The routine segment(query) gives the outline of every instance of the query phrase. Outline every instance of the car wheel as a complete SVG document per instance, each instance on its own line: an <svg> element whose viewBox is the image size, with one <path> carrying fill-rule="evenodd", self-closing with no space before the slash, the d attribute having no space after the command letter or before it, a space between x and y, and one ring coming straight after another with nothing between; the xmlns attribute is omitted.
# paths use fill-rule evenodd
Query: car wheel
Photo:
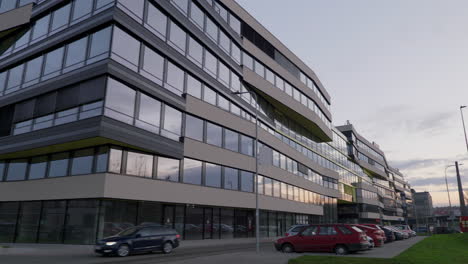
<svg viewBox="0 0 468 264"><path fill-rule="evenodd" d="M283 253L293 253L294 251L294 247L290 244L284 244L281 249Z"/></svg>
<svg viewBox="0 0 468 264"><path fill-rule="evenodd" d="M335 250L334 250L337 255L346 255L348 253L348 249L344 246L343 245L339 245L335 247Z"/></svg>
<svg viewBox="0 0 468 264"><path fill-rule="evenodd" d="M119 246L117 250L117 255L120 257L125 257L129 255L130 253L130 249L128 245L124 244L123 244Z"/></svg>
<svg viewBox="0 0 468 264"><path fill-rule="evenodd" d="M172 252L173 248L173 246L171 242L167 242L163 244L162 251L164 254L168 254Z"/></svg>

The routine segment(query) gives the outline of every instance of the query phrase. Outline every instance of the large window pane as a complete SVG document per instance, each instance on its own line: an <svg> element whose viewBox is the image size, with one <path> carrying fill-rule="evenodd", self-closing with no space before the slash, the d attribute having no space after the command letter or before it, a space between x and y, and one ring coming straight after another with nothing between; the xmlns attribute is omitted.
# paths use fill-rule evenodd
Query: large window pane
<svg viewBox="0 0 468 264"><path fill-rule="evenodd" d="M15 160L11 160L8 167L6 181L12 181L23 180L25 179L28 162L27 159L17 159Z"/></svg>
<svg viewBox="0 0 468 264"><path fill-rule="evenodd" d="M190 207L186 207L185 229L185 239L187 240L198 239L202 239L203 231L203 208L197 207L192 207L188 206Z"/></svg>
<svg viewBox="0 0 468 264"><path fill-rule="evenodd" d="M173 64L170 62L168 62L167 69L167 77L165 85L166 88L172 92L178 95L182 94L184 90L184 71L177 66Z"/></svg>
<svg viewBox="0 0 468 264"><path fill-rule="evenodd" d="M219 71L218 80L222 83L227 87L230 87L230 71L228 67L222 63L220 61L219 66Z"/></svg>
<svg viewBox="0 0 468 264"><path fill-rule="evenodd" d="M138 71L140 48L140 42L138 41L118 27L114 27L113 37L112 42L112 51L113 53L112 58L118 62L135 71Z"/></svg>
<svg viewBox="0 0 468 264"><path fill-rule="evenodd" d="M58 75L59 71L61 70L62 66L64 51L64 47L58 49L48 53L46 56L44 68L43 78L47 77L49 78Z"/></svg>
<svg viewBox="0 0 468 264"><path fill-rule="evenodd" d="M200 44L194 39L190 37L189 40L189 44L188 55L189 59L190 59L199 66L201 66L203 62L203 48L201 44Z"/></svg>
<svg viewBox="0 0 468 264"><path fill-rule="evenodd" d="M264 192L264 177L259 175L257 176L258 180L257 178L258 193L260 194L263 194Z"/></svg>
<svg viewBox="0 0 468 264"><path fill-rule="evenodd" d="M41 217L41 221L39 229L39 243L62 243L63 234L62 230L64 225L65 219L66 201L45 201L43 205Z"/></svg>
<svg viewBox="0 0 468 264"><path fill-rule="evenodd" d="M31 159L29 173L28 178L29 180L36 179L40 179L45 177L47 167L47 163L48 159L47 156L41 156L39 157L35 157Z"/></svg>
<svg viewBox="0 0 468 264"><path fill-rule="evenodd" d="M155 133L159 133L160 122L161 114L161 102L150 97L144 94L140 94L140 106L138 118L136 125L144 129L151 131Z"/></svg>
<svg viewBox="0 0 468 264"><path fill-rule="evenodd" d="M215 78L216 78L217 74L217 58L210 52L206 50L205 51L205 55L204 70L206 71Z"/></svg>
<svg viewBox="0 0 468 264"><path fill-rule="evenodd" d="M36 239L38 228L40 223L41 202L22 202L20 212L21 217L19 218L18 225L18 229L16 238L15 242L20 243L36 243Z"/></svg>
<svg viewBox="0 0 468 264"><path fill-rule="evenodd" d="M209 88L210 87L204 86L204 92L203 99L204 101L213 105L216 105L217 103L217 96L216 92Z"/></svg>
<svg viewBox="0 0 468 264"><path fill-rule="evenodd" d="M133 152L128 151L127 156L127 161L126 174L152 178L153 162L153 157L154 156L145 154Z"/></svg>
<svg viewBox="0 0 468 264"><path fill-rule="evenodd" d="M105 114L110 117L130 124L133 122L134 112L134 108L136 92L125 85L111 78L108 78L107 92L105 106L106 104L106 109Z"/></svg>
<svg viewBox="0 0 468 264"><path fill-rule="evenodd" d="M109 172L120 173L121 173L122 161L122 157L123 153L122 150L113 148L110 150L109 165Z"/></svg>
<svg viewBox="0 0 468 264"><path fill-rule="evenodd" d="M96 167L95 171L98 173L101 172L106 172L108 167L108 164L109 148L105 146L101 147L99 147L99 148L96 155Z"/></svg>
<svg viewBox="0 0 468 264"><path fill-rule="evenodd" d="M4 1L0 1L0 13L3 13L11 10L16 8L16 0L2 0Z"/></svg>
<svg viewBox="0 0 468 264"><path fill-rule="evenodd" d="M0 182L3 181L3 180L5 173L6 164L5 161L0 161Z"/></svg>
<svg viewBox="0 0 468 264"><path fill-rule="evenodd" d="M24 65L25 64L21 64L9 70L8 84L7 85L6 89L11 91L18 90L20 83L21 85L23 75Z"/></svg>
<svg viewBox="0 0 468 264"><path fill-rule="evenodd" d="M48 176L51 177L59 177L66 176L68 171L69 155L68 151L64 153L60 153L56 154L52 154L49 168L49 172Z"/></svg>
<svg viewBox="0 0 468 264"><path fill-rule="evenodd" d="M99 200L72 200L68 202L67 215L67 220L65 228L64 244L94 244L96 239L99 205Z"/></svg>
<svg viewBox="0 0 468 264"><path fill-rule="evenodd" d="M210 18L206 17L205 31L212 40L216 43L218 42L218 28L217 26Z"/></svg>
<svg viewBox="0 0 468 264"><path fill-rule="evenodd" d="M203 141L203 120L197 118L190 115L186 115L186 117L185 136L196 140Z"/></svg>
<svg viewBox="0 0 468 264"><path fill-rule="evenodd" d="M169 44L174 47L178 51L183 54L185 54L186 46L186 40L187 34L176 24L171 21L170 26Z"/></svg>
<svg viewBox="0 0 468 264"><path fill-rule="evenodd" d="M14 240L16 223L18 215L19 202L2 202L0 205L0 241L5 242L13 242Z"/></svg>
<svg viewBox="0 0 468 264"><path fill-rule="evenodd" d="M187 0L171 0L171 1L179 10L185 14L189 13L188 12L188 5L189 1Z"/></svg>
<svg viewBox="0 0 468 264"><path fill-rule="evenodd" d="M79 0L77 1L73 1L74 5L72 19L75 20L82 18L86 15L91 13L92 8L93 4L93 0Z"/></svg>
<svg viewBox="0 0 468 264"><path fill-rule="evenodd" d="M149 5L148 3L148 11L147 20L145 24L146 28L147 27L152 31L158 36L164 39L165 39L167 26L167 17L160 11L150 3Z"/></svg>
<svg viewBox="0 0 468 264"><path fill-rule="evenodd" d="M48 32L49 25L50 15L48 15L36 21L35 25L33 27L32 37L32 41L35 41L40 39L44 37Z"/></svg>
<svg viewBox="0 0 468 264"><path fill-rule="evenodd" d="M83 66L86 58L86 54L87 44L88 37L86 37L71 43L67 47L66 57L65 64L64 68L68 68L67 71ZM73 66L75 67L70 67Z"/></svg>
<svg viewBox="0 0 468 264"><path fill-rule="evenodd" d="M178 141L181 134L182 118L182 113L174 108L173 108L169 106L165 105L164 118L164 124L163 128L162 135L170 138Z"/></svg>
<svg viewBox="0 0 468 264"><path fill-rule="evenodd" d="M26 70L24 79L24 83L23 87L24 87L37 83L41 74L42 65L43 61L43 56L39 57L29 61L26 65Z"/></svg>
<svg viewBox="0 0 468 264"><path fill-rule="evenodd" d="M279 197L281 196L280 191L281 190L280 183L279 181L273 180L273 196L275 197Z"/></svg>
<svg viewBox="0 0 468 264"><path fill-rule="evenodd" d="M265 177L264 180L264 194L270 196L272 196L273 187L272 184L272 179Z"/></svg>
<svg viewBox="0 0 468 264"><path fill-rule="evenodd" d="M254 190L254 185L253 187L254 179L254 174L250 172L245 171L241 171L241 191L249 192L253 192Z"/></svg>
<svg viewBox="0 0 468 264"><path fill-rule="evenodd" d="M133 226L136 224L137 212L137 207L138 203L133 201L108 200L104 200L101 207L100 214L101 218L99 222L98 239L110 236Z"/></svg>
<svg viewBox="0 0 468 264"><path fill-rule="evenodd" d="M158 157L158 161L157 176L158 179L176 182L180 181L179 180L179 172L180 160L161 157Z"/></svg>
<svg viewBox="0 0 468 264"><path fill-rule="evenodd" d="M209 145L210 144L220 147L222 146L222 129L221 127L211 123L207 123L206 141Z"/></svg>
<svg viewBox="0 0 468 264"><path fill-rule="evenodd" d="M239 176L238 172L240 172L236 169L224 167L224 187L225 189L238 190L238 186Z"/></svg>
<svg viewBox="0 0 468 264"><path fill-rule="evenodd" d="M143 65L141 74L155 82L160 85L162 85L164 73L164 58L160 55L149 48L145 46L144 50Z"/></svg>
<svg viewBox="0 0 468 264"><path fill-rule="evenodd" d="M221 188L221 166L209 163L206 163L205 183L206 186L215 187Z"/></svg>
<svg viewBox="0 0 468 264"><path fill-rule="evenodd" d="M234 228L234 210L232 209L221 209L221 227L220 225L221 237L222 239L231 238L233 238Z"/></svg>
<svg viewBox="0 0 468 264"><path fill-rule="evenodd" d="M88 174L92 173L93 162L94 158L94 149L90 148L91 149L87 149L76 151L74 155L72 162L71 174L74 175L84 174Z"/></svg>
<svg viewBox="0 0 468 264"><path fill-rule="evenodd" d="M220 31L220 43L219 43L222 49L229 55L230 53L230 47L231 41L229 37L222 31Z"/></svg>
<svg viewBox="0 0 468 264"><path fill-rule="evenodd" d="M252 156L253 154L253 139L249 137L242 135L241 136L241 153Z"/></svg>
<svg viewBox="0 0 468 264"><path fill-rule="evenodd" d="M231 130L227 129L225 129L225 148L233 151L238 152L239 150L239 134Z"/></svg>
<svg viewBox="0 0 468 264"><path fill-rule="evenodd" d="M0 75L0 94L2 93L5 88L6 84L6 79L7 71L3 71L5 72L1 72Z"/></svg>
<svg viewBox="0 0 468 264"><path fill-rule="evenodd" d="M91 45L90 47L88 63L91 63L102 59L107 57L108 55L109 50L110 46L111 32L112 27L109 27L95 33L91 36Z"/></svg>
<svg viewBox="0 0 468 264"><path fill-rule="evenodd" d="M190 18L199 28L203 30L204 24L204 18L205 16L203 11L193 2L192 1L190 13Z"/></svg>
<svg viewBox="0 0 468 264"><path fill-rule="evenodd" d="M202 86L201 82L193 77L189 74L187 76L187 93L199 99L201 99L202 93Z"/></svg>
<svg viewBox="0 0 468 264"><path fill-rule="evenodd" d="M71 4L68 4L53 12L53 14L51 26L51 32L62 29L63 28L67 25L70 17Z"/></svg>
<svg viewBox="0 0 468 264"><path fill-rule="evenodd" d="M133 18L141 23L141 22L143 18L144 5L145 1L143 0L119 0L118 2L124 6L124 11L128 14Z"/></svg>
<svg viewBox="0 0 468 264"><path fill-rule="evenodd" d="M184 167L183 182L186 183L201 185L202 173L202 163L203 162L186 158L184 160Z"/></svg>

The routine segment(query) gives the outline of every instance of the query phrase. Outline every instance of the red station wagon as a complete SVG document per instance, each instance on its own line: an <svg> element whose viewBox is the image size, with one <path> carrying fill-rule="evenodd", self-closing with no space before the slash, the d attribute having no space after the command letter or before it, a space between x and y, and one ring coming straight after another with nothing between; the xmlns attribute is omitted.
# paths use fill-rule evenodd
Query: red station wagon
<svg viewBox="0 0 468 264"><path fill-rule="evenodd" d="M319 225L313 225L305 226L297 235L280 238L274 244L276 249L286 253L293 252L315 251L322 252L335 252L336 254L343 255L349 253L368 249L370 245L368 241L365 232L354 226L347 224L321 224Z"/></svg>
<svg viewBox="0 0 468 264"><path fill-rule="evenodd" d="M367 236L371 237L374 241L375 246L378 247L382 246L384 243L384 239L385 235L381 233L383 233L383 231L379 230L379 229L368 226L362 225L354 225L365 232Z"/></svg>

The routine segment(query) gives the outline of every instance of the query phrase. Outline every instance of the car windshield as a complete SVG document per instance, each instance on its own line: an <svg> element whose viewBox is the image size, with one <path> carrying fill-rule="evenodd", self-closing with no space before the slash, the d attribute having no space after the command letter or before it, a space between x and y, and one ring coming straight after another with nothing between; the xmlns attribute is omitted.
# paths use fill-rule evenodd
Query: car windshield
<svg viewBox="0 0 468 264"><path fill-rule="evenodd" d="M129 228L118 233L117 236L126 236L131 235L138 231L139 229L135 227L131 227L133 228Z"/></svg>
<svg viewBox="0 0 468 264"><path fill-rule="evenodd" d="M361 229L355 226L352 226L351 228L358 232L363 232Z"/></svg>

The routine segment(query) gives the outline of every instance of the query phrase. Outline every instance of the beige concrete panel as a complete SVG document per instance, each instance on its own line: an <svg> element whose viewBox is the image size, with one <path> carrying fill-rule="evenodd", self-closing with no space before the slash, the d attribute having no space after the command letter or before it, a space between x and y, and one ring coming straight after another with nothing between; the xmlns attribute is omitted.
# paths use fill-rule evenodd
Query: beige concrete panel
<svg viewBox="0 0 468 264"><path fill-rule="evenodd" d="M357 197L357 203L362 203L374 205L379 206L379 201L377 200L365 198L359 197Z"/></svg>
<svg viewBox="0 0 468 264"><path fill-rule="evenodd" d="M9 11L4 13L0 14L0 32L31 22L30 21L32 9L33 4L29 4Z"/></svg>
<svg viewBox="0 0 468 264"><path fill-rule="evenodd" d="M380 219L380 215L379 213L367 212L360 212L359 215L360 213L360 218L371 219Z"/></svg>

